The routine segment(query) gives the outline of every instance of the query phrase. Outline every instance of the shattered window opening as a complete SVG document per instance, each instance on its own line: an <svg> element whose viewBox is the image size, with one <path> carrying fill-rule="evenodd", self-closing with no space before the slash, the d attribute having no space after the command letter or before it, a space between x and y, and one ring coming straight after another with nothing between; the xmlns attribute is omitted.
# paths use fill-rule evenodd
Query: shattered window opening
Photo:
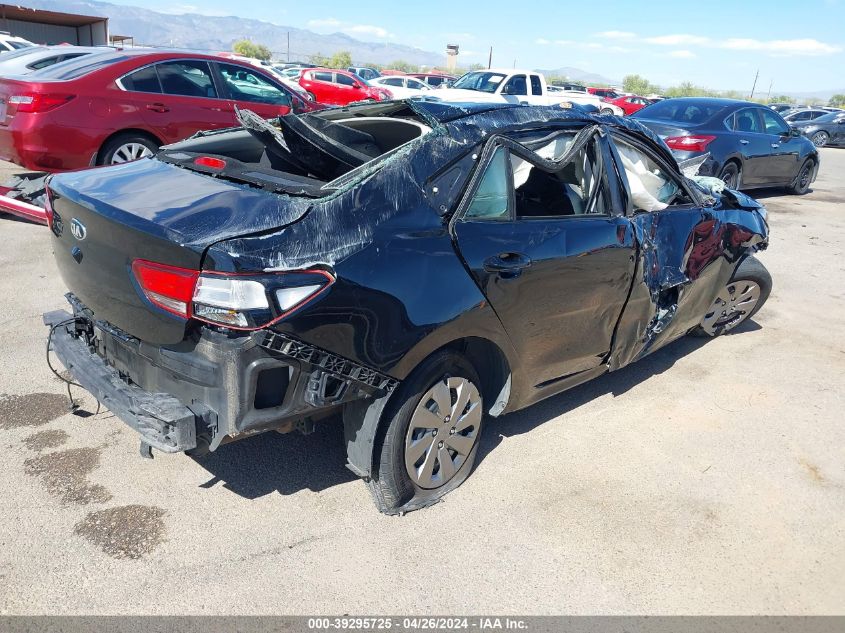
<svg viewBox="0 0 845 633"><path fill-rule="evenodd" d="M649 155L613 133L612 138L621 159L623 168L628 181L629 195L634 204L635 210L650 211L656 211L664 209L671 205L683 190L679 185L674 177L659 166L655 162Z"/></svg>

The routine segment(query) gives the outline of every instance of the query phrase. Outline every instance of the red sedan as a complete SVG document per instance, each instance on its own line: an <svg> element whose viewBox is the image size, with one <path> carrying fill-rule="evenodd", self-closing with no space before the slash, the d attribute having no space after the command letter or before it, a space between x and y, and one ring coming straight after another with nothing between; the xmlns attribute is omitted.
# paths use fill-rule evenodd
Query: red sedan
<svg viewBox="0 0 845 633"><path fill-rule="evenodd" d="M651 104L651 101L645 98L637 96L622 96L614 99L603 99L607 102L618 106L623 109L625 115L629 115Z"/></svg>
<svg viewBox="0 0 845 633"><path fill-rule="evenodd" d="M318 105L302 98L265 71L243 63L200 54L150 51L146 49L96 53L51 66L26 76L0 78L0 158L36 171L60 171L128 161L152 154L159 146L183 139L201 130L231 127L237 124L234 111L235 105L250 109L267 118L319 109Z"/></svg>
<svg viewBox="0 0 845 633"><path fill-rule="evenodd" d="M333 105L347 105L353 102L370 100L375 101L391 100L394 96L386 89L372 86L353 73L341 70L325 68L310 68L302 71L300 75L299 84L316 102Z"/></svg>

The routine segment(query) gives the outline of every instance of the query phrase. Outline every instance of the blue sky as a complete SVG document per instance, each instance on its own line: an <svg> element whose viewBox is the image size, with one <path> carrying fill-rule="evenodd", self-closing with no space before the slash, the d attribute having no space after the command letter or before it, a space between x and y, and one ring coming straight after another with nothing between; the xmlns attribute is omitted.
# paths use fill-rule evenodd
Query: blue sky
<svg viewBox="0 0 845 633"><path fill-rule="evenodd" d="M845 88L845 0L805 0L798 2L747 0L692 2L596 0L592 2L487 0L483 3L434 0L415 2L364 0L343 3L314 0L284 3L249 0L207 0L182 3L164 0L110 0L114 2L174 13L198 13L210 15L237 15L325 33L341 31L362 40L388 40L438 52L449 42L461 45L460 64L486 63L488 47L494 46L493 65L544 68L573 66L615 79L634 72L664 86L687 80L711 88L749 90L759 67L758 89L765 93L773 82L772 93L840 89Z"/></svg>

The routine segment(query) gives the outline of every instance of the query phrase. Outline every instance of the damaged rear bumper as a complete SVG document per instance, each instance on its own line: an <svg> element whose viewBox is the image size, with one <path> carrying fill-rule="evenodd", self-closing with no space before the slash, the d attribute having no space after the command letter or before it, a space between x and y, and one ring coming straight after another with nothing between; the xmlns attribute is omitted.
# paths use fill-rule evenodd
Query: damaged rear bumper
<svg viewBox="0 0 845 633"><path fill-rule="evenodd" d="M263 331L237 336L201 327L199 335L176 346L152 346L92 317L91 313L72 294L68 297L74 312L58 311L44 314L44 323L51 327L50 348L78 383L140 435L143 442L164 452L216 449L224 439L238 438L268 430L292 431L313 420L329 416L343 404L356 399L379 397L394 390L397 380L275 331Z"/></svg>

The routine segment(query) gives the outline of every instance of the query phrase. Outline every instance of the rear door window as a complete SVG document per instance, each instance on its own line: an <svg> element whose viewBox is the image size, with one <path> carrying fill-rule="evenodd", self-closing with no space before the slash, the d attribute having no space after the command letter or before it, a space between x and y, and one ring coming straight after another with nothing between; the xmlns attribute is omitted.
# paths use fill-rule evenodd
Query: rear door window
<svg viewBox="0 0 845 633"><path fill-rule="evenodd" d="M523 219L593 215L607 215L609 211L600 147L594 138L574 154L571 160L554 172L549 172L516 155L510 156L516 216ZM542 157L550 159L561 157L567 152L574 139L574 135L562 135L534 151Z"/></svg>
<svg viewBox="0 0 845 633"><path fill-rule="evenodd" d="M732 119L732 129L737 132L756 133L763 133L762 125L757 113L756 109L750 108L746 108L735 113Z"/></svg>
<svg viewBox="0 0 845 633"><path fill-rule="evenodd" d="M322 72L316 72L312 73L312 78L317 81L332 83L332 72L326 72L320 71Z"/></svg>
<svg viewBox="0 0 845 633"><path fill-rule="evenodd" d="M128 91L156 93L161 93L162 89L156 71L155 66L147 66L127 75L120 79L120 84Z"/></svg>
<svg viewBox="0 0 845 633"><path fill-rule="evenodd" d="M217 93L208 63L200 60L181 60L158 63L156 68L164 94L194 97L217 98Z"/></svg>

